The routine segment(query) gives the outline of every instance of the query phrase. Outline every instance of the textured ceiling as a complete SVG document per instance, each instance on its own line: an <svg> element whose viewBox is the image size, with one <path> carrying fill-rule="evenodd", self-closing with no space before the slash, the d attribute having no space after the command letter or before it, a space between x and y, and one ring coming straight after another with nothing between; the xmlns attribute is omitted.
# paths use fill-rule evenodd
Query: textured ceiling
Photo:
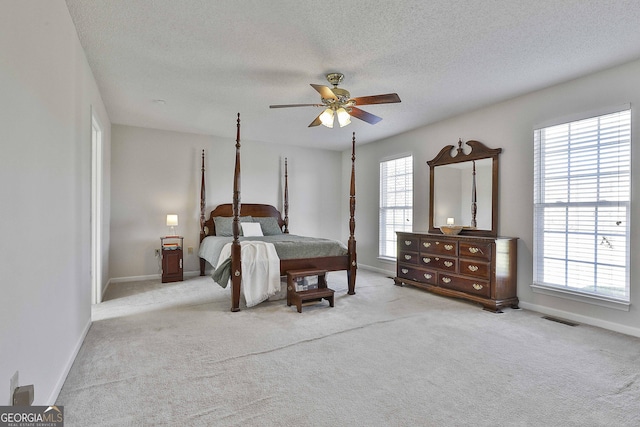
<svg viewBox="0 0 640 427"><path fill-rule="evenodd" d="M348 148L354 130L359 144L395 135L457 114L639 58L640 54L640 1L634 0L495 0L369 1L247 0L225 1L197 0L65 0L113 123L235 138L235 113L241 112L242 139L335 149ZM306 127L322 110L318 107L269 109L269 104L316 103L321 97L309 84L327 84L324 75L329 72L344 72L343 86L353 97L397 92L403 103L365 106L361 108L384 119L374 126L356 119L346 128Z"/></svg>

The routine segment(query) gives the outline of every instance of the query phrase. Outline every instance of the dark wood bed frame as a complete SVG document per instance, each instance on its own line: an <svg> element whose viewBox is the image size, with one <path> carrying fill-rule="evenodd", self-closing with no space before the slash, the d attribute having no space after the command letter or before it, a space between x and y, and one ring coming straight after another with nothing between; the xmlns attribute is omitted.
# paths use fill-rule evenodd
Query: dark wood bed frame
<svg viewBox="0 0 640 427"><path fill-rule="evenodd" d="M270 205L260 204L240 204L240 114L238 114L237 127L236 150L233 191L233 203L218 205L210 214L207 220L205 214L205 180L204 149L202 155L200 215L200 241L210 235L215 235L214 216L233 217L232 227L233 233L233 239L231 253L232 303L231 312L239 311L240 293L242 274L240 250L241 246L238 238L240 227L239 216L268 217L276 218L284 233L288 233L288 175L286 158L285 163L284 220L276 208ZM357 264L355 232L355 131L352 138L352 159L350 190L350 215L349 224L350 234L347 245L348 255L313 258L292 259L280 260L280 273L283 277L289 271L312 269L320 269L330 271L337 271L346 270L348 281L348 295L355 295L355 288ZM200 276L205 275L206 260L200 258Z"/></svg>

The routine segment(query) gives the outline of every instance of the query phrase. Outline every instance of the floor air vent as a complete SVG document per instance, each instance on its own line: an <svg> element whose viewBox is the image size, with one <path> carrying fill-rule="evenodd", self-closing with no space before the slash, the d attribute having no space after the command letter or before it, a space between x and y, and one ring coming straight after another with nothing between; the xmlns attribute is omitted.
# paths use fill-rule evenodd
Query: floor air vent
<svg viewBox="0 0 640 427"><path fill-rule="evenodd" d="M559 323L574 327L579 325L576 323L566 320L554 317L548 316L544 316L541 318L548 320Z"/></svg>

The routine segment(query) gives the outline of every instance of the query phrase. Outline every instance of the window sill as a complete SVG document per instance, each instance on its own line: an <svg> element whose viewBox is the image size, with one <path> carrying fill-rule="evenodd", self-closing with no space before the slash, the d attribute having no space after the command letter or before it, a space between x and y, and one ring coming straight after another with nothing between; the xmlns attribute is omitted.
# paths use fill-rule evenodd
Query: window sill
<svg viewBox="0 0 640 427"><path fill-rule="evenodd" d="M388 257L386 257L378 256L377 259L382 262L392 263L395 264L397 260L396 258Z"/></svg>
<svg viewBox="0 0 640 427"><path fill-rule="evenodd" d="M592 295L570 290L557 288L538 284L531 284L532 292L546 295L563 298L584 303L590 304L623 311L629 311L630 307L630 302L608 297Z"/></svg>

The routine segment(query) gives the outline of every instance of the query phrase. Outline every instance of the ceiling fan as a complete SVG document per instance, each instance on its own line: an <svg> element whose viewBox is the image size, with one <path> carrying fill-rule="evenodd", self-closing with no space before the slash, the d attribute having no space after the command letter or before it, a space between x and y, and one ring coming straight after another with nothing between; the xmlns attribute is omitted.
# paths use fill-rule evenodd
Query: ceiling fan
<svg viewBox="0 0 640 427"><path fill-rule="evenodd" d="M339 73L331 73L326 75L327 80L334 86L331 88L323 85L311 84L314 89L320 93L321 97L321 103L311 104L298 104L270 105L270 108L284 108L309 106L326 108L315 119L308 127L313 127L321 124L332 129L334 122L334 117L337 116L340 127L348 125L352 116L371 124L375 124L382 120L382 118L362 110L356 106L366 105L392 103L397 103L402 102L396 93L351 98L350 93L346 90L338 87L345 75Z"/></svg>

